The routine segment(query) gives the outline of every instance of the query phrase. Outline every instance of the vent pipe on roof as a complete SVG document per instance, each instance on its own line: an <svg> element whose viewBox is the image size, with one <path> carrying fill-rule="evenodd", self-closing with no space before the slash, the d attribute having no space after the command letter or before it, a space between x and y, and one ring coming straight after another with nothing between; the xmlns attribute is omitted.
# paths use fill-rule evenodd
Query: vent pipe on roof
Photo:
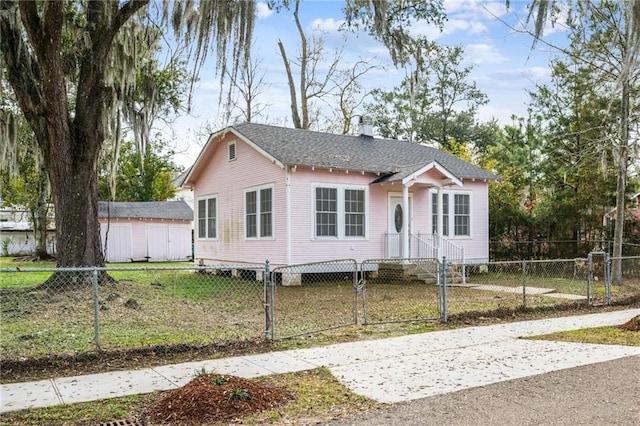
<svg viewBox="0 0 640 426"><path fill-rule="evenodd" d="M359 117L359 128L360 136L373 137L373 119L369 116L368 116L363 115Z"/></svg>

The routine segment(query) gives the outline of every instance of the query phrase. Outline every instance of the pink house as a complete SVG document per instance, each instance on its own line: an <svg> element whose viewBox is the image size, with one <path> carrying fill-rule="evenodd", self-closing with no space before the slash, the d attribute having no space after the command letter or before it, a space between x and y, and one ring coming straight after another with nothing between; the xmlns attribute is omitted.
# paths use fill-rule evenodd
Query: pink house
<svg viewBox="0 0 640 426"><path fill-rule="evenodd" d="M194 190L195 210L195 260L208 264L231 263L263 263L266 259L274 266L344 259L362 260L388 258L434 257L474 263L488 262L488 182L498 178L494 174L434 148L404 141L372 138L370 125L361 126L362 134L358 136L339 135L250 123L244 123L226 128L211 135L185 181L185 186Z"/></svg>

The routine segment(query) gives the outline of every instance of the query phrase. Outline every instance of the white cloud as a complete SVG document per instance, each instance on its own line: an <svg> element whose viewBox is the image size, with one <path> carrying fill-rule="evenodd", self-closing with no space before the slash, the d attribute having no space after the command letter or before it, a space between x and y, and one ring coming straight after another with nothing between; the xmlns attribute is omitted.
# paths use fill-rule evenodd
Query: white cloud
<svg viewBox="0 0 640 426"><path fill-rule="evenodd" d="M469 44L465 46L465 55L469 61L475 64L500 63L508 62L508 58L505 56L493 46L488 44Z"/></svg>
<svg viewBox="0 0 640 426"><path fill-rule="evenodd" d="M522 79L531 82L538 82L548 80L551 75L551 69L547 67L534 66L532 67L516 68L508 69L494 73L492 77L498 80L509 80L522 81Z"/></svg>
<svg viewBox="0 0 640 426"><path fill-rule="evenodd" d="M328 34L333 34L338 33L341 27L344 23L344 20L336 20L332 18L322 19L319 18L312 21L310 25L311 29L315 31L319 31Z"/></svg>
<svg viewBox="0 0 640 426"><path fill-rule="evenodd" d="M450 19L445 24L443 30L443 34L449 35L457 32L464 31L468 32L472 34L479 34L487 31L487 27L481 22L472 20Z"/></svg>
<svg viewBox="0 0 640 426"><path fill-rule="evenodd" d="M456 16L458 18L474 19L478 20L483 19L491 19L505 15L507 11L504 1L461 0L444 0L444 10L448 17Z"/></svg>
<svg viewBox="0 0 640 426"><path fill-rule="evenodd" d="M263 2L258 2L256 5L256 17L259 19L263 19L268 17L272 15L273 14L273 10L269 8L268 4Z"/></svg>

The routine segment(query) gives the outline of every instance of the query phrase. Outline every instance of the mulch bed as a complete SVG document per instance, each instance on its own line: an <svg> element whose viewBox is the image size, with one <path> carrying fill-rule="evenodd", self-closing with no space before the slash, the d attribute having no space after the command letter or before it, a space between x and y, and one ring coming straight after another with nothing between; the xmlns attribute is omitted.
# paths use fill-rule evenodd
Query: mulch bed
<svg viewBox="0 0 640 426"><path fill-rule="evenodd" d="M258 381L241 378L236 376L215 374L211 373L198 376L182 387L174 390L165 392L144 411L140 416L146 423L192 425L234 420L250 414L274 408L294 399L293 395L287 390L263 384Z"/></svg>
<svg viewBox="0 0 640 426"><path fill-rule="evenodd" d="M628 331L640 331L640 315L637 315L625 323L618 326L620 329Z"/></svg>

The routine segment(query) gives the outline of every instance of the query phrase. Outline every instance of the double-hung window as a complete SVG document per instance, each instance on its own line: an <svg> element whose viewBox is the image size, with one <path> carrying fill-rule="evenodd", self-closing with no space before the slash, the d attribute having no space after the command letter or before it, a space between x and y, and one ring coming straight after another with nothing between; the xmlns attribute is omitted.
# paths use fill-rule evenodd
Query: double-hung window
<svg viewBox="0 0 640 426"><path fill-rule="evenodd" d="M315 191L316 219L316 236L323 237L338 237L337 228L338 215L337 194L337 188L327 188L317 187Z"/></svg>
<svg viewBox="0 0 640 426"><path fill-rule="evenodd" d="M213 239L217 238L217 196L208 196L198 200L198 239Z"/></svg>
<svg viewBox="0 0 640 426"><path fill-rule="evenodd" d="M345 189L345 200L344 204L345 208L345 236L350 237L365 237L365 198L363 190Z"/></svg>
<svg viewBox="0 0 640 426"><path fill-rule="evenodd" d="M470 196L467 194L454 194L454 236L470 236Z"/></svg>
<svg viewBox="0 0 640 426"><path fill-rule="evenodd" d="M273 238L273 186L265 186L267 187L253 188L245 191L245 234L246 238Z"/></svg>
<svg viewBox="0 0 640 426"><path fill-rule="evenodd" d="M442 236L449 236L449 194L442 194L442 222ZM438 214L439 210L438 205L438 194L433 192L432 197L432 234L438 234Z"/></svg>
<svg viewBox="0 0 640 426"><path fill-rule="evenodd" d="M442 207L438 202L438 194L432 191L431 196L431 213L432 233L437 234L439 222L440 207L442 208L442 236L449 236L460 237L471 236L470 221L471 215L470 194L466 193L452 192L442 192ZM450 218L453 217L452 227L450 225Z"/></svg>
<svg viewBox="0 0 640 426"><path fill-rule="evenodd" d="M366 234L366 191L362 188L347 187L331 185L332 186L324 186L319 185L315 187L314 194L315 212L314 210L315 237L351 238L356 237L364 238Z"/></svg>

